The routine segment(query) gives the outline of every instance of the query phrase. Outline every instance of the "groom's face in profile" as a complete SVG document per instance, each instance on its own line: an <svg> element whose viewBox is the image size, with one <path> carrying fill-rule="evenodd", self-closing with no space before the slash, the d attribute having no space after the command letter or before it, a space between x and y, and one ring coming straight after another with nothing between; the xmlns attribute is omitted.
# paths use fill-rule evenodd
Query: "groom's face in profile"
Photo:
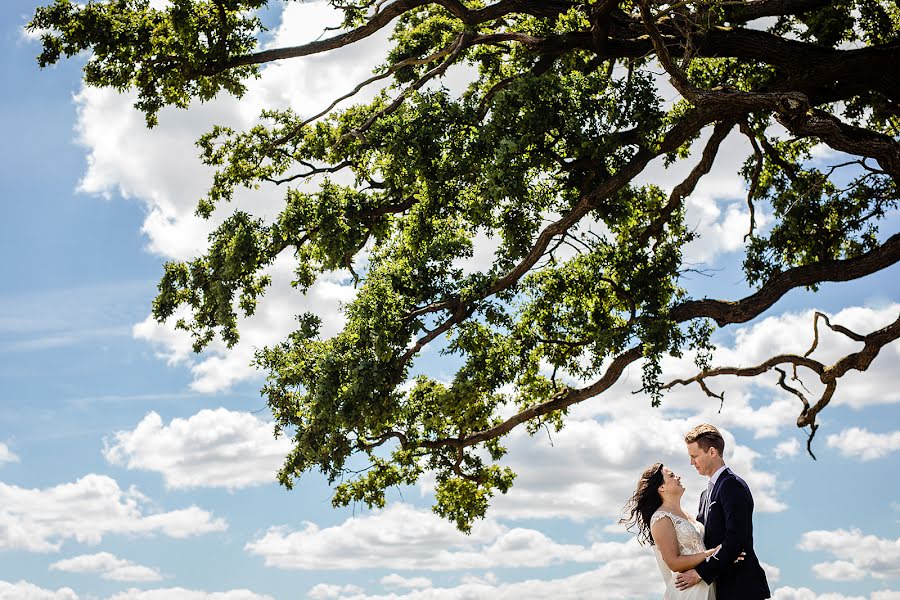
<svg viewBox="0 0 900 600"><path fill-rule="evenodd" d="M687 448L690 458L691 465L695 467L699 474L705 476L711 476L715 471L714 466L718 466L715 457L717 453L713 446L704 452L697 442L692 442L687 445Z"/></svg>

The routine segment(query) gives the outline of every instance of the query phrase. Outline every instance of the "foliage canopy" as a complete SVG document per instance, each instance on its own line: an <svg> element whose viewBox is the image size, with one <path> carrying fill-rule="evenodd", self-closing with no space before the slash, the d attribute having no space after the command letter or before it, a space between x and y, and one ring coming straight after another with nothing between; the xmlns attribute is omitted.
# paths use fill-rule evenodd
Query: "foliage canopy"
<svg viewBox="0 0 900 600"><path fill-rule="evenodd" d="M324 273L357 267L358 294L345 308L346 326L326 340L316 314L298 314L299 327L278 345L258 351L257 364L269 373L264 391L280 432L294 438L279 478L286 487L307 470L320 469L335 485L334 502L383 506L387 487L414 483L427 471L436 477L435 511L466 530L485 513L492 494L509 490L515 474L501 465L503 437L516 427L563 426L567 407L607 391L630 363L641 363L643 389L655 404L671 386L695 383L712 396L707 380L720 375L754 376L778 369L782 387L798 397L798 425L815 434L817 414L830 402L843 373L866 369L884 345L900 337L900 319L878 331L858 333L820 319L864 346L829 366L807 355L777 355L754 367L711 366L711 329L746 322L766 312L790 289L864 277L900 261L900 235L878 233L879 220L897 208L900 177L900 5L888 0L615 1L611 0L329 0L345 17L339 34L300 46L258 50L262 24L254 11L291 0L173 0L161 9L144 0L56 1L37 10L30 27L44 31L41 67L88 49L87 84L136 91L150 127L162 107L209 99L221 92L240 95L262 64L336 50L392 26L391 52L367 84L387 83L373 101L309 117L286 110L267 110L260 125L242 133L219 126L199 140L203 160L218 170L197 212L208 217L240 187L272 181L286 186L283 211L270 222L236 211L212 234L207 254L186 263L167 263L152 311L162 321L186 305L193 317L178 324L192 332L198 352L217 336L234 345L239 313L251 314L270 281L264 271L283 253L295 260L297 289L303 293ZM682 248L696 235L685 222L685 200L710 168L723 140L734 130L748 139L752 152L740 168L749 189L744 274L756 293L733 301L686 297ZM415 360L428 344L443 344L461 365L449 383L410 374ZM633 181L660 156L667 162L695 161L687 177L670 192ZM665 381L660 359L696 350L698 374L689 380ZM486 239L497 245L491 268L470 274L459 266ZM811 150L820 143L847 155L847 161L824 170L811 166ZM788 367L825 384L820 398L789 382ZM468 77L466 90L455 94L440 83L451 66ZM772 214L773 225L761 232L751 218L759 205ZM666 103L664 78L678 91L678 102ZM314 192L303 190L306 179L320 182ZM370 468L351 472L361 456ZM561 384L559 373L585 386Z"/></svg>

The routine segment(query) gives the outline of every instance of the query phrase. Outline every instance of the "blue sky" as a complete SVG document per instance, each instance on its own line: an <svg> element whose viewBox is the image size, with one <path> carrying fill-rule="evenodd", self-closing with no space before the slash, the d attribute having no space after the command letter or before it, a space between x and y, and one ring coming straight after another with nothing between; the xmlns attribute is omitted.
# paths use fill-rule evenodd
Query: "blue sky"
<svg viewBox="0 0 900 600"><path fill-rule="evenodd" d="M311 473L290 493L273 482L285 446L273 440L259 389L262 378L247 365L253 347L279 340L303 306L320 312L331 332L340 327L339 302L352 298L352 289L339 274L316 285L307 298L298 298L285 283L288 264L274 266L275 285L257 317L243 324L244 339L232 352L216 346L200 357L189 354L185 338L147 318L164 260L188 258L199 250L211 225L193 218L193 208L210 176L197 160L193 140L217 122L245 128L263 106L289 104L309 113L350 88L384 49L383 38L332 56L270 67L241 102L225 98L185 111L165 110L156 130L147 132L129 97L81 87L78 59L40 73L34 60L39 47L21 32L37 1L7 0L0 5L0 55L5 79L0 104L3 216L0 225L0 475L0 598L94 599L372 599L659 597L661 588L652 556L614 523L642 467L660 459L685 478L685 507L695 506L703 481L690 468L680 435L694 424L710 419L726 432L729 464L751 484L757 500L756 545L779 600L900 599L900 385L898 344L886 347L865 376L848 376L821 418L814 463L804 452L805 436L792 425L798 406L773 386L774 380L715 382L728 398L722 411L696 389L677 390L656 411L632 392L640 378L634 370L608 394L575 409L569 427L551 437L513 434L509 462L520 474L515 487L466 538L429 513L430 485L395 492L387 510L333 509L325 481ZM895 267L862 282L824 286L818 294L793 291L765 318L721 333L717 364L750 364L773 351L805 352L812 338L811 310L821 310L863 334L894 321L900 308L900 270ZM688 204L701 238L687 253L713 268L715 277L694 280L695 292L733 299L745 293L738 270L740 242L747 220L742 184L733 174L746 149L735 135L727 140L716 167ZM274 44L313 38L334 19L322 5L294 3L284 15L272 14ZM277 208L280 191L264 189L238 196L235 203L264 215ZM423 355L417 367L438 377L452 374L434 351ZM854 347L829 333L823 361ZM655 169L646 177L669 186L678 176ZM897 232L900 219L892 214L882 231ZM672 362L670 373L686 372L684 364Z"/></svg>

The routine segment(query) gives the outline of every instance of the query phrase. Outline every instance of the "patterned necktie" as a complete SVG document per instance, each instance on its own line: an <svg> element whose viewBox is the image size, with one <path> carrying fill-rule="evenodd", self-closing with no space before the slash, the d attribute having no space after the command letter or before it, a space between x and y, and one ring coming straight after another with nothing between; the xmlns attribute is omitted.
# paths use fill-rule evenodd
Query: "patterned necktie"
<svg viewBox="0 0 900 600"><path fill-rule="evenodd" d="M708 485L704 509L704 523L708 522L708 515L711 503L711 497L713 489L713 482L711 478Z"/></svg>

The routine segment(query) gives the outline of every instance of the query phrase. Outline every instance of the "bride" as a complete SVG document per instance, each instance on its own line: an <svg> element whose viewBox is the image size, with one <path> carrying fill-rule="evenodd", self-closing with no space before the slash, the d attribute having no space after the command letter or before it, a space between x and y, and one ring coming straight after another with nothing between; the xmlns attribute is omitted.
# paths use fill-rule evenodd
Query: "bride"
<svg viewBox="0 0 900 600"><path fill-rule="evenodd" d="M637 488L628 504L630 511L629 518L621 521L628 524L628 530L637 527L637 536L640 543L648 542L653 546L656 559L666 585L664 600L715 600L715 586L709 586L703 581L683 591L676 589L675 580L677 573L692 569L716 552L719 548L705 549L703 541L703 526L683 511L679 502L686 489L680 483L681 478L660 463L656 463L645 470L641 476Z"/></svg>

